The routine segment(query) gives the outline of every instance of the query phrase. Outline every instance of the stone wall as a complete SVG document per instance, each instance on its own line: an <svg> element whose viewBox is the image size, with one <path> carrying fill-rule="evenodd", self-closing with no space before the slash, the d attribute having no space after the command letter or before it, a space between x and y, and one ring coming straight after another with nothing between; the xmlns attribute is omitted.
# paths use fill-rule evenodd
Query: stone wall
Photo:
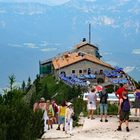
<svg viewBox="0 0 140 140"><path fill-rule="evenodd" d="M72 74L72 70L75 70L75 75L80 76L82 74L87 74L88 72L89 67L90 69L92 74L94 74L96 70L98 72L101 70L106 70L104 69L109 70L110 70L112 69L107 67L94 63L87 60L82 60L84 61L81 61L77 63L75 63L66 67L62 68L58 70L56 70L54 71L55 75L57 75L61 73L61 72L65 72L66 75L70 75ZM82 73L79 72L82 71Z"/></svg>
<svg viewBox="0 0 140 140"><path fill-rule="evenodd" d="M88 45L83 46L76 50L80 51L85 52L92 55L96 56L96 51L97 49L87 44Z"/></svg>

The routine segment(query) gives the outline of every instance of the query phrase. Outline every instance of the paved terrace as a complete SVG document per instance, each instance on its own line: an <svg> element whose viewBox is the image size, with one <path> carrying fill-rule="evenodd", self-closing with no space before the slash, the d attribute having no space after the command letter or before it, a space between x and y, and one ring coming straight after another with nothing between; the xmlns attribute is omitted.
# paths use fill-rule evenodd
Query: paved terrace
<svg viewBox="0 0 140 140"><path fill-rule="evenodd" d="M118 124L118 118L115 116L109 116L108 118L109 122L100 122L100 117L96 115L94 120L92 120L85 118L81 118L81 123L83 123L83 126L78 127L74 128L73 132L73 136L68 135L70 134L64 134L66 133L61 130L60 131L56 130L57 126L58 125L54 125L52 130L50 130L42 136L42 140L80 140L106 140L104 139L111 140L140 140L140 122L132 122L135 121L140 121L140 117L133 116L134 110L132 110L132 114L130 117L131 122L129 123L130 125L130 132L126 132L125 128L125 124L123 124L122 128L122 132L120 132L116 131Z"/></svg>

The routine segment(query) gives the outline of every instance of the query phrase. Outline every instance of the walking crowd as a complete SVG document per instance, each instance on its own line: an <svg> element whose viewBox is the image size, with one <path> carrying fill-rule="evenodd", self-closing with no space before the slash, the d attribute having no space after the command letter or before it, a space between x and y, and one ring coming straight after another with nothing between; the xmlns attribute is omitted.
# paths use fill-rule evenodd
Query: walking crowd
<svg viewBox="0 0 140 140"><path fill-rule="evenodd" d="M62 126L62 130L65 131L66 134L68 134L72 135L73 127L73 120L77 119L75 117L75 116L72 103L70 102L62 101L61 105L59 107L57 104L55 100L49 101L51 100L47 100L45 103L45 99L42 97L39 102L34 104L33 108L34 112L38 110L39 109L43 111L44 128L44 132L47 132L48 130L53 129L53 124L58 124L58 126L56 130L60 130L61 128L61 124Z"/></svg>
<svg viewBox="0 0 140 140"><path fill-rule="evenodd" d="M60 130L62 129L66 133L72 135L73 135L73 122L75 119L75 115L72 103L70 102L62 101L61 105L59 107L57 104L55 100L49 101L51 100L47 100L45 103L45 99L42 97L39 102L40 103L35 103L33 108L34 112L39 109L41 109L44 113L43 112L44 128L44 132L47 132L48 130L53 128L53 123L58 124L58 126L56 130ZM131 104L129 100L128 91L128 85L126 84L120 84L119 87L115 93L117 98L118 98L118 114L119 122L118 126L117 131L122 131L122 124L125 123L126 127L126 131L128 132L130 131L129 126L129 119ZM107 91L105 87L103 87L101 91L98 91L100 114L100 122L104 122L103 121L107 122L109 121L107 117L108 113L108 96L109 98ZM92 120L95 119L94 116L94 112L97 108L97 95L96 88L94 87L88 89L87 102L87 106L88 114L87 118ZM136 91L134 92L135 98L134 106L135 108L135 116L139 116L140 118L140 87L137 87Z"/></svg>

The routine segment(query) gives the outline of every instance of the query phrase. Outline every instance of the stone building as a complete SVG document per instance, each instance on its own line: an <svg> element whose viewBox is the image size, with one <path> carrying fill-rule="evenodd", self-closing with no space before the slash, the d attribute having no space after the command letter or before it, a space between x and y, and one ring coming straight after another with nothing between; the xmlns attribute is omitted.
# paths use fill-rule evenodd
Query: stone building
<svg viewBox="0 0 140 140"><path fill-rule="evenodd" d="M104 70L112 70L113 68L111 65L106 63L101 60L101 56L99 53L99 48L94 45L90 44L87 42L81 42L81 43L75 46L74 49L68 52L63 53L60 55L48 60L42 61L40 63L40 75L44 75L52 73L56 75L57 76L62 73L66 74L64 75L69 75L74 74L79 77L80 75L85 74L91 74L100 73Z"/></svg>

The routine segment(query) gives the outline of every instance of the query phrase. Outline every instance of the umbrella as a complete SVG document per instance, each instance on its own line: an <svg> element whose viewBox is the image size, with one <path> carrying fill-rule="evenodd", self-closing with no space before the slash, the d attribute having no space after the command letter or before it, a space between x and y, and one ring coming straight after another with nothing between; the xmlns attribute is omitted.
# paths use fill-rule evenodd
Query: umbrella
<svg viewBox="0 0 140 140"><path fill-rule="evenodd" d="M97 87L95 88L97 92L104 90L102 89L104 88L100 85L97 85L99 86L95 86Z"/></svg>

